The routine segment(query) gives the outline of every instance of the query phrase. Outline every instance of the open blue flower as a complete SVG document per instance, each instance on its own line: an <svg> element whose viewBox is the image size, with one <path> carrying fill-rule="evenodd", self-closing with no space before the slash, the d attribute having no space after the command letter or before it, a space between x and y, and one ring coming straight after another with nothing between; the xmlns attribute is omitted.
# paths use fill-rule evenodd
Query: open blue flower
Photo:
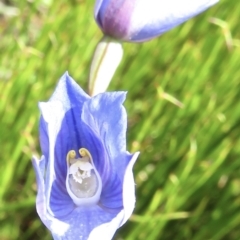
<svg viewBox="0 0 240 240"><path fill-rule="evenodd" d="M48 102L41 102L39 106L41 111L40 130L40 141L43 154L40 160L33 158L33 164L36 174L38 190L36 205L38 214L45 225L51 232L54 239L74 239L89 240L102 239L106 240L111 239L117 229L126 222L133 210L135 202L134 185L132 170L133 165L137 159L138 153L131 155L126 150L126 132L127 118L125 110L122 104L125 99L125 92L104 93L90 98L67 73L62 76L54 93Z"/></svg>
<svg viewBox="0 0 240 240"><path fill-rule="evenodd" d="M95 18L98 24L104 33L104 34L120 40L134 42L146 41L159 35L184 22L190 18L204 11L219 0L97 0L95 7Z"/></svg>

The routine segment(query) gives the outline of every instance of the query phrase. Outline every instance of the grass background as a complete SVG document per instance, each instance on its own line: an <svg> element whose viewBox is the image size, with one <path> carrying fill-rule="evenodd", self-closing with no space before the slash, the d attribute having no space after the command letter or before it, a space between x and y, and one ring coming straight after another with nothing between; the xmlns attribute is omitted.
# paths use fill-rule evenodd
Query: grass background
<svg viewBox="0 0 240 240"><path fill-rule="evenodd" d="M114 77L109 90L129 90L125 105L129 115L128 148L131 152L139 150L141 154L134 168L137 200L135 211L131 218L115 235L115 240L148 240L167 239L216 240L222 239L233 240L240 239L240 71L240 37L239 24L240 6L236 1L222 0L219 4L197 17L154 40L143 44L124 44L125 56ZM38 137L38 125L39 113L36 102L47 100L52 93L60 76L68 69L70 75L86 90L91 58L96 44L102 36L93 19L94 0L54 0L6 0L0 2L0 164L0 240L31 239L49 240L51 236L39 219L35 210L35 201L36 191L35 176L30 159L33 154L40 156Z"/></svg>

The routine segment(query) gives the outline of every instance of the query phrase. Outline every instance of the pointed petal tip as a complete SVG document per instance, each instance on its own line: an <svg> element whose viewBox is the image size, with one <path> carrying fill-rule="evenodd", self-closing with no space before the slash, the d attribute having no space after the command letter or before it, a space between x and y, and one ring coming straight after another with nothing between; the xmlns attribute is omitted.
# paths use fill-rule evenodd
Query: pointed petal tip
<svg viewBox="0 0 240 240"><path fill-rule="evenodd" d="M108 92L100 93L92 97L92 99L96 99L98 101L104 99L108 99L108 102L111 98L113 100L110 102L119 102L121 104L125 101L127 93L127 91L119 91L117 92Z"/></svg>
<svg viewBox="0 0 240 240"><path fill-rule="evenodd" d="M122 103L125 101L127 93L126 91L118 91L120 92L115 92L117 96L116 99L120 99L118 100Z"/></svg>
<svg viewBox="0 0 240 240"><path fill-rule="evenodd" d="M132 167L133 167L133 166L135 163L140 154L140 151L136 152L132 155L132 158L130 162Z"/></svg>
<svg viewBox="0 0 240 240"><path fill-rule="evenodd" d="M71 76L70 76L68 71L65 71L61 77L60 77L58 85L61 81L62 82L65 81L65 82L73 80Z"/></svg>
<svg viewBox="0 0 240 240"><path fill-rule="evenodd" d="M31 159L32 162L36 162L40 160L34 155L33 155Z"/></svg>
<svg viewBox="0 0 240 240"><path fill-rule="evenodd" d="M42 163L45 161L45 158L42 154L41 158L37 157L38 156L33 155L31 159L31 161L35 169L37 168L41 168Z"/></svg>

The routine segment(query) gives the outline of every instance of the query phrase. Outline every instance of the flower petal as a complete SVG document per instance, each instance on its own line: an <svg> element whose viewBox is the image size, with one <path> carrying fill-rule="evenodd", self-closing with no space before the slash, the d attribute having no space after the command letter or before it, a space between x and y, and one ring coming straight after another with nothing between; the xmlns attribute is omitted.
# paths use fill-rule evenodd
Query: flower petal
<svg viewBox="0 0 240 240"><path fill-rule="evenodd" d="M50 100L46 103L39 103L39 107L41 111L42 115L40 126L40 135L41 147L43 147L43 153L48 155L44 156L48 159L47 167L46 182L46 193L47 209L50 214L57 217L66 215L73 210L74 205L66 190L65 184L66 178L66 172L67 168L66 163L66 158L68 151L74 149L78 150L81 146L81 118L80 120L83 102L89 98L66 72L60 80L56 89Z"/></svg>
<svg viewBox="0 0 240 240"><path fill-rule="evenodd" d="M32 159L32 163L36 174L36 178L38 191L36 202L37 211L43 222L44 222L45 217L46 213L46 201L45 192L44 179L45 165L46 161L44 157L41 158L41 160L38 159L34 156Z"/></svg>
<svg viewBox="0 0 240 240"><path fill-rule="evenodd" d="M45 159L43 155L42 158L40 160L35 157L32 158L32 162L36 175L37 184L38 192L36 200L36 209L39 216L47 228L49 228L51 223L51 216L48 214L47 209L46 189L44 176L45 176L46 159Z"/></svg>
<svg viewBox="0 0 240 240"><path fill-rule="evenodd" d="M125 99L126 93L122 92L116 93L108 93L100 94L84 103L82 114L82 119L92 132L93 137L85 136L84 139L91 139L91 142L87 143L88 148L92 148L93 159L96 159L95 166L99 169L102 179L104 187L101 196L101 203L104 207L111 208L120 208L123 206L122 197L122 189L125 170L132 156L126 152L126 138L127 118L125 110L122 104ZM104 160L97 160L101 155ZM92 142L96 142L96 139L99 139L98 143L92 144ZM102 142L101 146L96 147L101 142Z"/></svg>
<svg viewBox="0 0 240 240"><path fill-rule="evenodd" d="M65 178L66 172L66 160L65 162L67 152L72 149L77 149L81 146L80 141L81 124L79 123L83 104L85 100L89 99L89 97L66 72L61 78L52 96L48 102L44 103L39 103L39 107L42 115L40 122L40 140L41 146L43 153L48 160L49 156L50 149L53 158L56 153L57 157L58 155L56 163L57 169L62 172L62 177ZM51 139L51 144L50 141L50 137ZM54 161L54 158L51 160Z"/></svg>
<svg viewBox="0 0 240 240"><path fill-rule="evenodd" d="M42 115L42 122L40 125L40 132L46 131L48 136L48 156L45 156L48 160L46 164L45 192L46 196L46 203L47 211L53 216L60 216L65 215L72 211L74 205L71 199L67 193L65 186L66 172L66 163L67 145L63 145L59 144L59 133L62 133L62 123L64 116L65 111L63 106L60 102L54 101L50 101L46 103L40 103L39 105ZM45 145L42 142L40 146ZM67 136L68 138L68 131L66 134ZM45 139L39 138L43 141ZM64 136L64 134L62 134L64 140Z"/></svg>
<svg viewBox="0 0 240 240"><path fill-rule="evenodd" d="M121 226L121 224L123 217L124 211L121 211L118 215L109 222L104 224L102 224L95 228L93 230L90 234L88 240L99 240L99 236L101 236L101 239L108 240L112 239L113 235L114 235L116 230Z"/></svg>
<svg viewBox="0 0 240 240"><path fill-rule="evenodd" d="M87 125L85 124L81 124L86 127L83 130L83 146L90 151L93 158L94 164L100 175L102 180L103 187L100 199L100 204L102 207L119 209L123 207L122 197L123 173L120 179L119 174L116 170L114 165L115 163L114 159L110 160L109 154L105 146L104 147L105 142L100 138L96 131ZM91 116L88 122L88 124L91 124ZM124 157L123 159L119 159L124 162ZM125 172L125 166L123 170ZM92 120L95 121L93 117Z"/></svg>
<svg viewBox="0 0 240 240"><path fill-rule="evenodd" d="M48 227L52 234L55 240L71 239L92 240L99 239L99 235L103 240L110 240L117 229L119 228L123 218L123 211L118 213L113 213L107 212L102 209L96 205L85 208L81 207L75 208L73 212L64 218L51 218L50 223ZM107 224L109 228L106 230L105 228L101 228L101 226L106 226ZM98 238L96 238L95 229L97 229L98 234ZM102 236L106 236L106 238L102 238Z"/></svg>
<svg viewBox="0 0 240 240"><path fill-rule="evenodd" d="M60 79L58 84L52 96L49 101L58 101L62 102L64 106L66 111L70 109L72 107L78 106L82 106L84 102L85 101L90 98L80 87L68 74L68 72L66 72Z"/></svg>
<svg viewBox="0 0 240 240"><path fill-rule="evenodd" d="M125 109L122 104L126 96L126 92L116 92L112 93L108 93L100 94L96 96L90 100L85 102L83 107L82 118L83 122L87 125L92 129L97 137L102 140L103 144L106 149L108 156L110 160L114 165L115 170L122 176L128 163L130 159L126 155L126 137L127 121L127 117ZM121 155L121 160L116 161Z"/></svg>
<svg viewBox="0 0 240 240"><path fill-rule="evenodd" d="M131 20L130 31L128 34L130 41L145 41L157 36L184 22L190 18L202 12L214 4L218 2L218 0L167 0L137 0L132 13Z"/></svg>

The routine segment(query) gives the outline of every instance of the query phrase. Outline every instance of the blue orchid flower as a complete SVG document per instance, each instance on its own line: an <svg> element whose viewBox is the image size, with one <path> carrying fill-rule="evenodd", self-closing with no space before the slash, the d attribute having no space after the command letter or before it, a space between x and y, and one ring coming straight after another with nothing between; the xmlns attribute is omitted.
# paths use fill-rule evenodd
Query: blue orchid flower
<svg viewBox="0 0 240 240"><path fill-rule="evenodd" d="M218 2L218 0L97 0L95 7L95 18L97 23L104 33L106 35L123 41L138 42L145 41L155 37L182 23L205 10L214 4Z"/></svg>
<svg viewBox="0 0 240 240"><path fill-rule="evenodd" d="M107 240L112 238L116 230L125 223L132 213L135 203L134 182L132 168L138 156L138 152L132 155L126 151L126 137L127 117L125 109L122 104L125 99L126 92L103 93L91 98L84 92L67 73L62 76L54 93L48 102L41 102L39 105L41 113L40 128L40 142L43 155L40 160L34 157L33 164L36 174L38 190L36 205L37 211L42 221L51 232L54 239L74 239L89 240L102 239Z"/></svg>

